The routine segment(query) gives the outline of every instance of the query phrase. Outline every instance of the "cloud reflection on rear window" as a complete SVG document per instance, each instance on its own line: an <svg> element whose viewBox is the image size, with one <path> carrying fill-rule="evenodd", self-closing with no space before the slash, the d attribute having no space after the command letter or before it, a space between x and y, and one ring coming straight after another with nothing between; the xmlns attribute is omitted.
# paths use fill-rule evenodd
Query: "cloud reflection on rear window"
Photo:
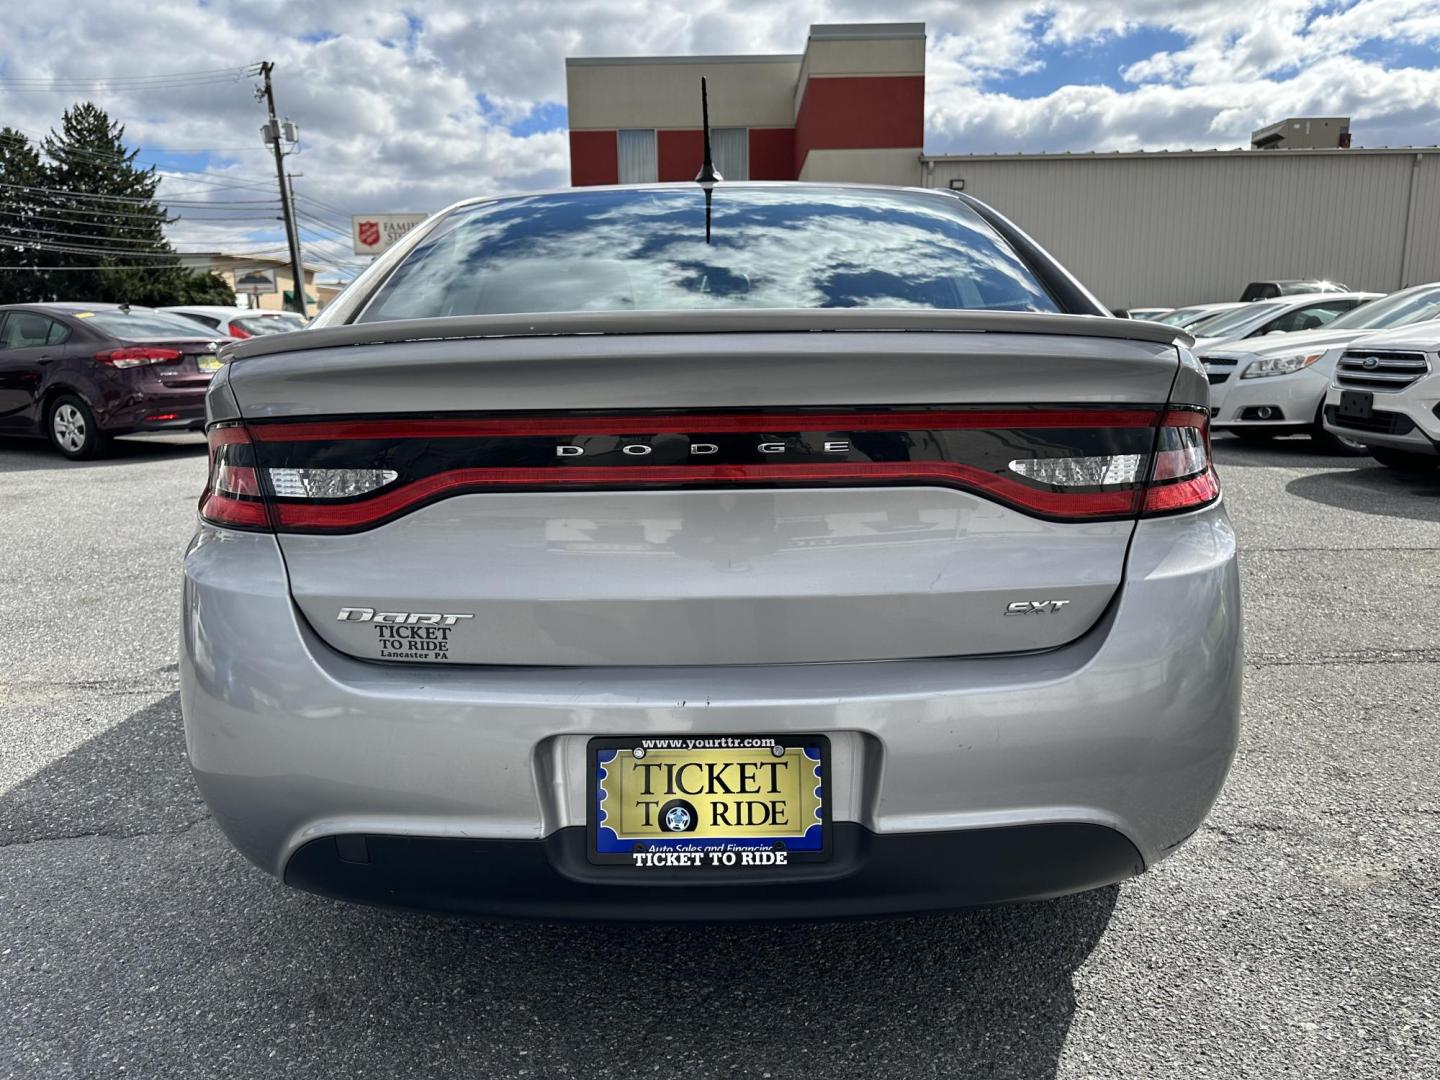
<svg viewBox="0 0 1440 1080"><path fill-rule="evenodd" d="M940 195L802 186L719 186L714 195L712 243L706 245L704 196L697 187L578 191L497 200L456 210L395 270L358 321L467 315L600 311L659 311L736 308L900 308L1054 312L1060 309L1019 257L979 216L959 201Z"/></svg>

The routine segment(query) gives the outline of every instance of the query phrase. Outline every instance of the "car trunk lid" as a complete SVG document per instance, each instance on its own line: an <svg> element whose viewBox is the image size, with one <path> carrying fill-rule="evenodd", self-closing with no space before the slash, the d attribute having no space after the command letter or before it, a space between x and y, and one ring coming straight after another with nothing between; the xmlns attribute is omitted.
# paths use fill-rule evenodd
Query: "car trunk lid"
<svg viewBox="0 0 1440 1080"><path fill-rule="evenodd" d="M1019 333L1003 318L1004 331L517 334L268 349L236 348L228 379L268 489L296 605L326 643L356 657L390 662L527 665L685 665L853 661L1003 653L1057 647L1086 632L1118 589L1144 481L1126 482L1148 457L1178 363L1174 344L1152 335Z"/></svg>

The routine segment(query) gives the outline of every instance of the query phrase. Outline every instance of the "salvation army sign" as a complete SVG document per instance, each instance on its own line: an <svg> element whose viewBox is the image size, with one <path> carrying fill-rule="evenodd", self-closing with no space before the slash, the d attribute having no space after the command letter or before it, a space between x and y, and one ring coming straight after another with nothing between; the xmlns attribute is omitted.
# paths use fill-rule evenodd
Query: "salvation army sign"
<svg viewBox="0 0 1440 1080"><path fill-rule="evenodd" d="M352 217L353 250L357 254L380 254L397 242L416 226L427 219L427 214L376 214L372 215L356 215Z"/></svg>

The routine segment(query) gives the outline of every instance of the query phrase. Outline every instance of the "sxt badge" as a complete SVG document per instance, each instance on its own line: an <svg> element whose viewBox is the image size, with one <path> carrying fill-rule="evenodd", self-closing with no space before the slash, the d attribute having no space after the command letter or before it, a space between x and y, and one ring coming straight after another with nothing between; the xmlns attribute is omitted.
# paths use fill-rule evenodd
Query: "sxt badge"
<svg viewBox="0 0 1440 1080"><path fill-rule="evenodd" d="M1071 603L1068 599L1059 599L1055 600L1035 601L1019 601L1008 604L1005 612L1006 616L1042 613L1055 613Z"/></svg>

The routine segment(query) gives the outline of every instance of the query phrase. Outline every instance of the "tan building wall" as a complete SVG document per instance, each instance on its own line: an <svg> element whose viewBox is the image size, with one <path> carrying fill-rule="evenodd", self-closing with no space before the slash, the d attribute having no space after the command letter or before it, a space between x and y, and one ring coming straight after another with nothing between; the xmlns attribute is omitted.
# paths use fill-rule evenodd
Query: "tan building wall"
<svg viewBox="0 0 1440 1080"><path fill-rule="evenodd" d="M790 127L794 122L792 99L801 60L800 56L725 56L668 58L570 59L566 67L569 127L573 131L626 128L684 129L700 126L700 77L707 77L712 126L721 127L732 125Z"/></svg>
<svg viewBox="0 0 1440 1080"><path fill-rule="evenodd" d="M920 155L913 149L874 149L830 150L816 149L809 153L797 179L821 182L869 183L896 186L921 186L922 169Z"/></svg>
<svg viewBox="0 0 1440 1080"><path fill-rule="evenodd" d="M924 184L944 188L961 181L965 192L993 205L1044 246L1110 306L1160 306L1237 299L1247 281L1323 276L1362 290L1386 291L1440 279L1440 147L1417 150L1252 150L1158 153L953 156L926 158Z"/></svg>
<svg viewBox="0 0 1440 1080"><path fill-rule="evenodd" d="M185 253L180 256L181 264L198 272L215 272L234 288L237 273L259 268L276 272L277 292L251 295L239 301L242 306L258 307L263 310L289 310L284 301L284 294L293 289L293 274L288 261L214 253ZM304 273L307 297L321 298L316 289L315 278L316 268L306 267ZM307 303L309 315L316 314L322 304Z"/></svg>

